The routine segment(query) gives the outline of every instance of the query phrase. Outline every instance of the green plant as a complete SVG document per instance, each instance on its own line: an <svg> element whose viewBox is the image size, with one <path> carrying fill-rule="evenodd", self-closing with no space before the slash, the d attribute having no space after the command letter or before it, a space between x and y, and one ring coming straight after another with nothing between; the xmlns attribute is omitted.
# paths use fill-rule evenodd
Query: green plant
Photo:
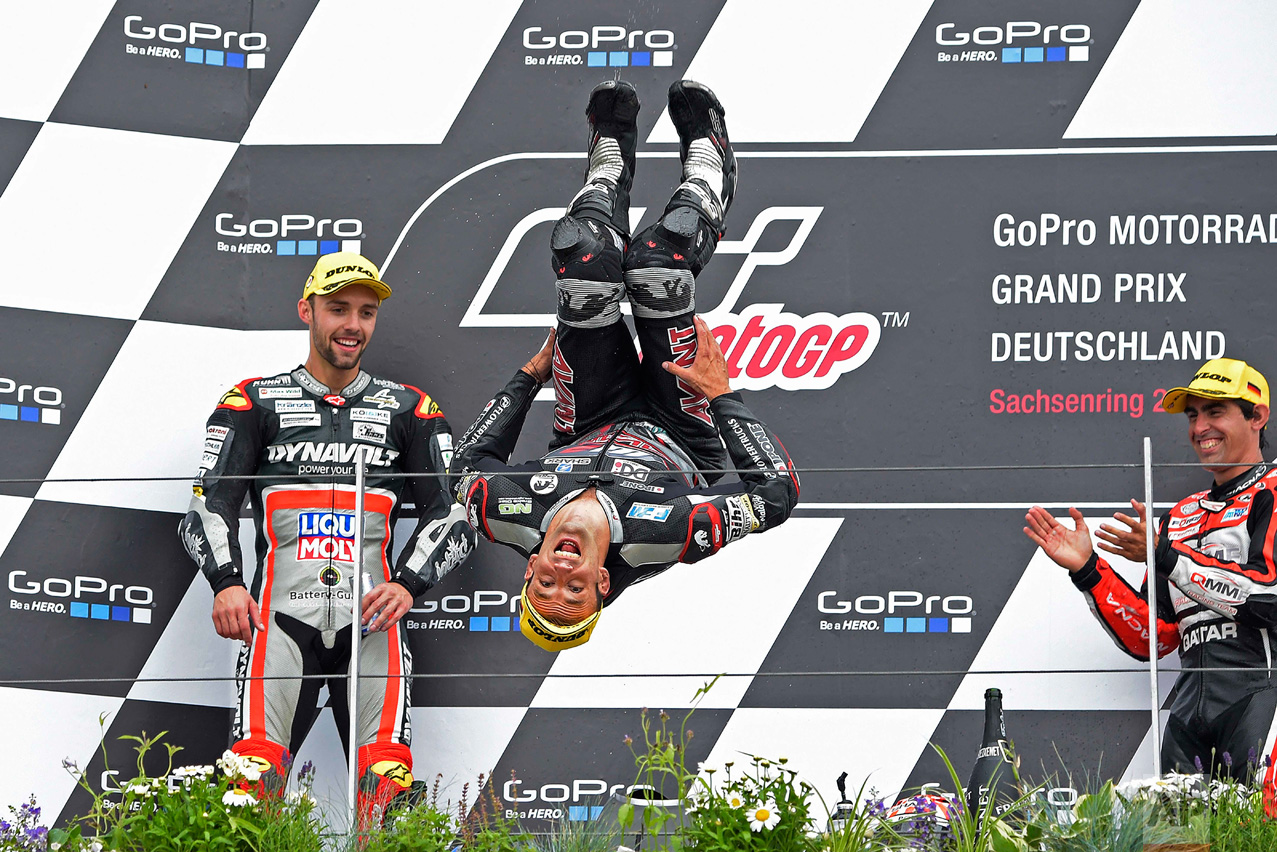
<svg viewBox="0 0 1277 852"><path fill-rule="evenodd" d="M814 834L810 800L813 789L808 783L797 781L797 773L787 767L785 757L775 761L750 755L750 763L737 775L733 775L734 762L725 764L723 784L716 787L712 781L714 770L706 770L711 782L699 782L693 792L688 824L682 827L681 834L686 849L706 852L737 852L741 850L773 850L777 852L803 852L820 848L821 838Z"/></svg>
<svg viewBox="0 0 1277 852"><path fill-rule="evenodd" d="M164 743L168 763L160 776L147 776L144 759L160 743L166 732L151 737L144 733L120 738L137 742L136 776L122 783L118 791L95 791L74 762L64 760L64 766L93 799L89 813L65 829L51 830L49 840L65 852L104 847L121 852L184 852L191 849L266 852L319 852L323 844L323 826L309 790L311 772L305 768L298 774L300 788L285 796L264 796L260 800L249 790L260 777L258 767L228 750L218 762L220 776L212 766L173 767L173 758L181 748Z"/></svg>
<svg viewBox="0 0 1277 852"><path fill-rule="evenodd" d="M565 814L549 834L535 839L535 849L539 852L614 852L622 840L620 826L604 819L572 821ZM590 807L588 801L585 806Z"/></svg>
<svg viewBox="0 0 1277 852"><path fill-rule="evenodd" d="M456 823L448 805L439 806L439 790L442 776L438 775L428 797L403 808L389 810L381 829L369 833L365 844L361 847L364 852L445 852L452 847L456 837Z"/></svg>

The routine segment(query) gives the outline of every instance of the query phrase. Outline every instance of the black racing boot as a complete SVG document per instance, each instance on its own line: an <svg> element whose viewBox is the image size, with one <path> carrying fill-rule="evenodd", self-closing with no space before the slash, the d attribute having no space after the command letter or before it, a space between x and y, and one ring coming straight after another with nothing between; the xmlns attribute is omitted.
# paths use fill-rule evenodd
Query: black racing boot
<svg viewBox="0 0 1277 852"><path fill-rule="evenodd" d="M669 114L680 140L680 156L683 164L682 183L665 209L667 213L678 207L697 207L709 225L722 237L724 217L734 198L737 176L737 167L725 123L725 110L712 91L705 85L689 80L680 80L671 85L668 92Z"/></svg>
<svg viewBox="0 0 1277 852"><path fill-rule="evenodd" d="M636 119L640 106L635 87L626 81L610 80L599 84L591 92L586 112L590 133L588 148L589 159L584 186L573 199L568 208L568 216L591 218L607 223L627 242L629 237L629 204L636 163L637 131Z"/></svg>

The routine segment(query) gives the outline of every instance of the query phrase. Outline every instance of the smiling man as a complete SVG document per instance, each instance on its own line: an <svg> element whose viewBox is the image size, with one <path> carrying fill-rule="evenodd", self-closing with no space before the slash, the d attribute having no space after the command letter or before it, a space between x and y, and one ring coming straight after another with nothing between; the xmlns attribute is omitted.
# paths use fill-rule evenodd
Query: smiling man
<svg viewBox="0 0 1277 852"><path fill-rule="evenodd" d="M219 636L245 642L238 664L238 697L231 749L260 763L264 789L278 789L312 722L322 679L290 679L301 675L328 676L329 694L343 744L348 734L346 673L351 649L352 595L362 593L362 626L367 632L360 654L361 692L357 713L361 821L376 817L376 810L412 787L409 714L411 656L398 622L415 601L473 550L474 535L442 487L452 452L452 433L432 397L413 387L370 376L359 367L377 322L381 303L392 294L372 263L358 254L341 252L320 257L297 304L299 318L310 328L307 362L288 373L244 381L227 391L207 423L203 457L189 510L179 529L185 547L214 589L213 623ZM257 526L257 569L249 592L238 536L239 514L247 494ZM369 467L364 510L363 583L356 568L353 473L359 458ZM395 566L390 564L392 530L405 496L415 504L420 517ZM403 473L435 474L404 479Z"/></svg>
<svg viewBox="0 0 1277 852"><path fill-rule="evenodd" d="M1204 363L1187 386L1168 390L1161 403L1166 412L1186 414L1190 443L1205 468L1213 474L1213 487L1182 500L1162 518L1155 553L1158 610L1155 621L1159 657L1179 648L1183 667L1207 671L1184 671L1178 679L1162 746L1163 769L1192 773L1206 767L1247 781L1262 780L1267 813L1277 817L1277 681L1273 668L1273 641L1277 618L1277 560L1274 553L1277 470L1263 459L1270 401L1267 380L1244 361L1224 358ZM1123 652L1140 660L1148 660L1147 576L1139 595L1094 551L1081 512L1070 509L1075 529L1068 529L1040 507L1031 508L1024 531L1055 562L1068 570L1098 619ZM1136 516L1115 515L1121 526L1102 525L1097 532L1102 549L1140 563L1146 560L1144 506L1132 500Z"/></svg>
<svg viewBox="0 0 1277 852"><path fill-rule="evenodd" d="M669 88L669 115L680 137L682 180L658 221L630 240L629 194L634 174L639 102L633 86L622 81L607 81L592 91L586 112L591 132L586 180L551 233L551 257L556 276L558 326L541 349L487 405L458 444L456 498L467 506L469 522L488 539L511 546L526 558L520 627L527 638L548 651L571 648L588 640L603 610L629 586L681 562L697 562L744 536L780 525L798 502L799 482L781 442L731 390L721 349L705 323L695 316L695 279L714 252L735 190L736 166L719 101L707 87L684 79ZM513 466L507 463L536 393L552 376L556 400L550 451L537 460ZM629 296L642 359L622 318L620 302ZM729 462L741 481L717 484Z"/></svg>

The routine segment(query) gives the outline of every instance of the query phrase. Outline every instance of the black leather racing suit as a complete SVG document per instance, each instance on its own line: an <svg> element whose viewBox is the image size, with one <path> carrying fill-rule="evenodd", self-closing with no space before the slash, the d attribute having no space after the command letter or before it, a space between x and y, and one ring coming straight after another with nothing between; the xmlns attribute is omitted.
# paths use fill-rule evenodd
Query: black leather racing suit
<svg viewBox="0 0 1277 852"><path fill-rule="evenodd" d="M591 485L611 522L611 542L607 562L612 584L603 606L609 605L629 585L657 574L677 562L697 562L744 536L780 525L789 516L799 497L799 481L781 441L746 408L737 392L718 397L708 404L733 466L741 470L740 481L706 486L704 476L683 472L696 467L666 429L640 417L606 424L532 462L511 466L507 462L539 386L527 373L520 370L489 404L458 445L453 469L465 474L457 485L457 499L466 505L469 522L488 539L511 546L526 557L537 550L555 513Z"/></svg>
<svg viewBox="0 0 1277 852"><path fill-rule="evenodd" d="M1213 752L1218 769L1224 751L1230 754L1233 775L1243 777L1248 765L1262 765L1266 801L1272 804L1277 741L1277 684L1273 669L1273 629L1277 624L1277 562L1274 558L1277 469L1266 463L1254 466L1236 478L1183 499L1162 518L1156 555L1158 613L1156 621L1159 657L1179 647L1182 666L1209 670L1182 672L1177 681L1162 750L1163 768L1191 772L1210 766ZM1122 650L1136 659L1148 660L1147 578L1139 594L1095 554L1087 565L1071 579L1086 595L1092 611ZM1242 671L1211 672L1212 668L1238 668Z"/></svg>
<svg viewBox="0 0 1277 852"><path fill-rule="evenodd" d="M476 538L442 489L452 450L452 434L437 404L420 390L360 373L350 385L334 393L301 366L290 373L244 381L225 394L207 424L203 458L189 510L180 526L181 540L216 592L246 582L237 530L241 506L248 494L256 526L256 570L251 587L266 627L241 654L238 667L239 691L233 734L235 751L263 758L278 768L299 746L310 725L321 681L270 678L306 674L333 674L330 690L343 742L347 736L345 671L349 660L352 595L364 593L355 583L353 461L361 456L369 466L364 509L364 569L366 586L395 581L417 598L470 554ZM361 775L367 766L387 759L411 766L408 680L412 660L398 623L387 632L370 634L361 643L360 674L385 677L362 680L358 721ZM405 495L416 505L420 518L394 568L390 564L392 530ZM254 480L225 478L255 474L268 477ZM391 477L400 473L428 473L436 476Z"/></svg>

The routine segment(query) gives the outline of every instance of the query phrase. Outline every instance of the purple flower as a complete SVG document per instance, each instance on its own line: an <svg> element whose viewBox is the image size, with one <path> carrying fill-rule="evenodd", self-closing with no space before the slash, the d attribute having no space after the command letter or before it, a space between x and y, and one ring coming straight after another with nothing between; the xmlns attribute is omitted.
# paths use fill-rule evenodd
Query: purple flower
<svg viewBox="0 0 1277 852"><path fill-rule="evenodd" d="M1254 766L1257 761L1258 754L1256 748L1252 746L1248 752L1247 765Z"/></svg>
<svg viewBox="0 0 1277 852"><path fill-rule="evenodd" d="M1231 769L1233 762L1231 755L1227 750L1222 753L1222 761L1226 767Z"/></svg>
<svg viewBox="0 0 1277 852"><path fill-rule="evenodd" d="M1194 756L1194 764L1196 769L1198 773L1204 773L1204 768L1203 763L1200 756Z"/></svg>

